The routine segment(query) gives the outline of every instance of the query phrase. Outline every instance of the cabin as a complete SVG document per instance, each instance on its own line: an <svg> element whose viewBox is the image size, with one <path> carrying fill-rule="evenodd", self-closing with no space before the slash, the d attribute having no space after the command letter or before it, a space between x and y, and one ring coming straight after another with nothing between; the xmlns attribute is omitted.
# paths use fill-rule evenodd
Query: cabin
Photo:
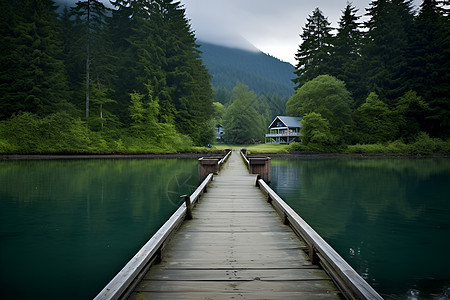
<svg viewBox="0 0 450 300"><path fill-rule="evenodd" d="M224 132L223 125L221 124L217 124L216 127L216 140L219 141L223 141L223 136Z"/></svg>
<svg viewBox="0 0 450 300"><path fill-rule="evenodd" d="M272 122L269 126L269 132L265 136L265 144L289 144L296 141L300 141L300 129L301 125L300 121L303 119L300 117L277 116Z"/></svg>

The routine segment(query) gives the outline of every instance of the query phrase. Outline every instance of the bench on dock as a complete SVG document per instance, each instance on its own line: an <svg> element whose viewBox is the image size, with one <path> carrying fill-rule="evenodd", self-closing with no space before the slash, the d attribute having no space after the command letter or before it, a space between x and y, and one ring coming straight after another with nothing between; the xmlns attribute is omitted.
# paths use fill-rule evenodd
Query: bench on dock
<svg viewBox="0 0 450 300"><path fill-rule="evenodd" d="M185 201L175 213L98 295L95 299L285 299L382 299L380 295L360 276L291 208L269 187L270 177L270 159L258 159L259 170L263 170L262 162L269 165L268 177L263 174L252 174L249 157L243 152L239 155L229 150L225 156L212 163L206 159L199 159L199 172L212 169L192 195L183 195Z"/></svg>

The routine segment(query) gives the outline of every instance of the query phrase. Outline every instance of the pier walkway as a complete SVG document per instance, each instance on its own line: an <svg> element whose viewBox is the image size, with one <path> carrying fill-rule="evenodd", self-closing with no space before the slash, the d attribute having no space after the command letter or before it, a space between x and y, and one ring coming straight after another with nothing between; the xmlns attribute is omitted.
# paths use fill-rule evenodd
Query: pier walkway
<svg viewBox="0 0 450 300"><path fill-rule="evenodd" d="M237 150L231 156L220 172L213 180L193 210L193 219L184 221L177 233L163 250L162 261L152 266L131 294L128 299L341 299L342 295L325 271L317 265L312 264L304 250L307 246L298 237L289 226L285 225L272 206L267 201L267 196L256 185L256 175L250 175Z"/></svg>

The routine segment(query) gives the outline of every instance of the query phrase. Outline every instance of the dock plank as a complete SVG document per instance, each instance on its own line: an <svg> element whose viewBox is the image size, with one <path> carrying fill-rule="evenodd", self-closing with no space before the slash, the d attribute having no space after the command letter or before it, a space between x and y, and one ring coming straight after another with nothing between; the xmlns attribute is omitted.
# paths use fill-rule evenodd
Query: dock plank
<svg viewBox="0 0 450 300"><path fill-rule="evenodd" d="M249 175L238 153L233 153L218 175L213 180L193 210L193 219L184 222L164 250L162 260L159 264L152 266L128 299L341 299L342 295L324 270L312 264L303 250L307 247L281 219L272 207L266 200L266 196L256 186L256 175Z"/></svg>

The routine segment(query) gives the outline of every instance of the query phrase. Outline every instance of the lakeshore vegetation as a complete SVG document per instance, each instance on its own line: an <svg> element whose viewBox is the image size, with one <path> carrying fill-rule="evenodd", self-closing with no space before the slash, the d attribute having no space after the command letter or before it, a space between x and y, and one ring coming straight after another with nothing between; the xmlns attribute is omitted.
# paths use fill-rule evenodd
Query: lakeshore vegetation
<svg viewBox="0 0 450 300"><path fill-rule="evenodd" d="M262 142L268 125L275 115L302 116L302 142L291 144L287 150L356 153L403 153L407 154L450 153L450 26L448 6L442 1L424 0L418 11L414 11L411 0L375 0L369 4L365 23L350 2L344 9L338 27L334 30L319 8L315 9L302 29L302 41L297 52L293 96L288 100L285 89L269 96L254 93L246 84L237 82L233 90L211 86L211 76L201 57L196 38L180 2L171 0L113 0L113 10L97 0L78 1L73 7L58 8L52 0L0 0L0 65L0 153L166 153L196 151L213 142L215 125L220 122L225 128L224 139L231 144L256 144Z"/></svg>

